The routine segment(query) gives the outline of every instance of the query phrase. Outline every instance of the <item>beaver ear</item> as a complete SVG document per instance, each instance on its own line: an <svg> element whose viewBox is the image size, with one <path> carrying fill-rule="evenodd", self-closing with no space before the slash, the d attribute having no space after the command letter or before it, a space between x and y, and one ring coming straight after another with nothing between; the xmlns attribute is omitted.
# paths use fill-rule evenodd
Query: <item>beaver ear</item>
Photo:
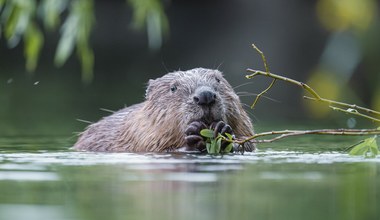
<svg viewBox="0 0 380 220"><path fill-rule="evenodd" d="M155 83L154 84L155 80L151 79L148 81L148 83L147 88L145 94L145 99L148 100L150 94L153 88Z"/></svg>

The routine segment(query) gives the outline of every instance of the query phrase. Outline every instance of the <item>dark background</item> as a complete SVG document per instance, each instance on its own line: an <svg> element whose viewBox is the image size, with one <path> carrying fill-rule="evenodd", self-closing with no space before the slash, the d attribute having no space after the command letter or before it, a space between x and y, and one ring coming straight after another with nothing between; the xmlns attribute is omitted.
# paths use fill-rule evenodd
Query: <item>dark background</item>
<svg viewBox="0 0 380 220"><path fill-rule="evenodd" d="M379 43L378 4L374 1L376 12L370 26L364 30L358 31L350 27L345 29L331 30L322 25L318 17L316 8L319 1L289 0L285 1L277 0L262 1L254 0L194 0L190 1L176 0L165 2L165 10L171 27L160 50L148 49L146 30L137 31L131 27L132 10L123 0L105 1L95 1L96 24L90 41L95 53L94 81L90 84L86 84L81 81L81 70L79 61L73 55L62 68L55 68L53 60L60 31L45 33L45 42L36 72L32 74L26 72L22 44L10 50L4 39L0 39L0 134L59 134L70 135L77 131L81 131L86 124L75 119L95 121L109 113L98 109L103 108L114 110L142 101L146 84L149 79L159 77L170 71L191 69L196 67L219 68L234 87L247 82L253 83L235 89L238 91L260 93L271 81L262 77L249 81L245 77L247 68L264 69L260 56L251 48L251 43L255 43L266 55L272 72L302 81L307 82L315 69L323 65L323 56L333 35L338 33L351 36L361 49L360 58L352 73L344 80L336 80L344 82L344 86L338 86L341 94L338 98L375 108L378 88L380 84L378 63L380 47ZM302 99L303 91L292 85L280 82L266 95L278 101L262 99L254 110L247 108L253 118L256 127L270 122L301 123L319 122L327 121L336 125L346 125L347 116L338 116L339 120L331 120L332 115L317 120L304 106ZM242 98L243 103L250 105L256 96ZM341 113L332 114L336 116Z"/></svg>

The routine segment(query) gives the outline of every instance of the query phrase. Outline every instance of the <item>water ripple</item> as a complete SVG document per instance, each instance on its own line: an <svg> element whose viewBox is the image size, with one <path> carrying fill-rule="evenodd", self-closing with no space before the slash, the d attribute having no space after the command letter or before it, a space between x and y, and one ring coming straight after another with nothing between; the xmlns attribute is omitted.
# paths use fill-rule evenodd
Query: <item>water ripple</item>
<svg viewBox="0 0 380 220"><path fill-rule="evenodd" d="M320 164L343 163L368 162L380 163L380 157L372 158L365 158L358 156L350 156L345 153L335 152L308 153L293 151L279 151L267 150L253 153L245 153L244 155L234 154L220 156L186 154L157 154L111 153L74 152L50 152L28 153L10 153L0 155L0 161L3 161L0 170L7 169L6 161L18 164L30 163L35 164L35 167L28 167L31 169L41 169L36 165L60 164L69 166L72 165L82 165L113 164L125 164L133 166L137 169L152 169L151 165L161 164L163 166L173 164L207 164L216 166L204 168L205 169L220 169L220 164L231 165L237 170L241 164L250 163L313 163ZM13 164L13 169L23 169L22 165L17 165Z"/></svg>

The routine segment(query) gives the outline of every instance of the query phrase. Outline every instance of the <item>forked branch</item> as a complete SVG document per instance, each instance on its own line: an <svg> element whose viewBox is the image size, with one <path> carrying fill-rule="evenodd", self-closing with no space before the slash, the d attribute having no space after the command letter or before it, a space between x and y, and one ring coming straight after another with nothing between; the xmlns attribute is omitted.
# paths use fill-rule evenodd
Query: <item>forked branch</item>
<svg viewBox="0 0 380 220"><path fill-rule="evenodd" d="M266 70L265 72L259 70L247 69L247 72L252 73L246 76L247 79L251 79L259 75L265 76L273 79L270 85L257 96L252 105L251 108L254 108L261 96L269 91L273 87L274 83L278 80L290 83L299 86L311 95L311 97L307 96L304 96L304 99L325 103L329 105L334 110L339 111L358 116L371 120L375 122L380 123L380 112L367 108L359 106L355 104L350 104L327 99L322 97L312 88L308 85L302 82L289 78L269 72L268 64L264 55L262 51L258 49L256 45L252 44L253 48L260 54Z"/></svg>

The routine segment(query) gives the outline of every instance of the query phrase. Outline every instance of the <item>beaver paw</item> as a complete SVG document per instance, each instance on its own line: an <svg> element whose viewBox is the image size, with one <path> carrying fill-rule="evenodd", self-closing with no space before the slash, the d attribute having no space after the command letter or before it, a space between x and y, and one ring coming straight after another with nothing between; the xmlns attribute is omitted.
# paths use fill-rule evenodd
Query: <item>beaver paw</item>
<svg viewBox="0 0 380 220"><path fill-rule="evenodd" d="M220 122L213 122L210 127L213 131L214 129L214 137L216 137L220 134L226 137L225 133L226 134L227 133L233 136L233 131L230 125L229 125L222 121L218 121ZM227 141L226 141L222 141L221 145L221 149L223 150L231 143ZM233 152L233 149L230 151Z"/></svg>
<svg viewBox="0 0 380 220"><path fill-rule="evenodd" d="M203 122L199 121L195 121L191 123L190 123L187 128L185 132L186 137L185 138L187 145L187 146L186 150L191 151L197 150L202 152L206 150L206 145L204 139L200 134L200 131L203 129L207 128L207 127Z"/></svg>

